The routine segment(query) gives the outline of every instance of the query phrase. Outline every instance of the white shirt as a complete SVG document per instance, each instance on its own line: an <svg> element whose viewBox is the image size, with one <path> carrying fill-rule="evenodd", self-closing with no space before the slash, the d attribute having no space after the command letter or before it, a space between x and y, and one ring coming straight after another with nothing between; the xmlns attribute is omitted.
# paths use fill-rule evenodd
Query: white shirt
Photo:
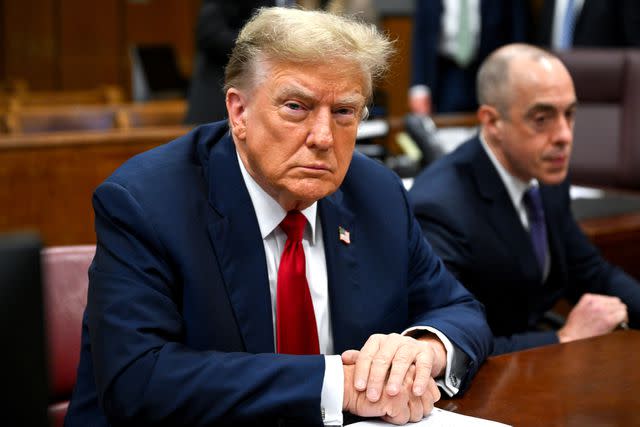
<svg viewBox="0 0 640 427"><path fill-rule="evenodd" d="M532 178L529 182L525 182L510 174L502 165L485 142L484 136L480 133L479 137L481 144L498 173L507 191L520 220L526 230L530 232L530 226L526 207L523 200L524 193L530 188L539 186L538 180ZM545 266L543 274L543 283L546 279L550 269L550 256L547 243Z"/></svg>
<svg viewBox="0 0 640 427"><path fill-rule="evenodd" d="M551 47L558 50L561 46L561 40L562 36L564 19L567 12L568 0L555 0L555 6L551 37ZM574 29L584 3L584 0L574 0L574 8L573 12L575 16Z"/></svg>
<svg viewBox="0 0 640 427"><path fill-rule="evenodd" d="M305 258L306 275L314 308L318 333L320 353L325 355L325 369L321 397L321 404L324 414L324 423L328 425L342 425L343 421L342 410L344 377L341 356L334 354L329 307L328 281L321 221L317 213L317 202L300 212L308 219L302 242ZM276 318L277 274L279 263L286 239L286 235L279 225L288 213L259 186L247 171L239 156L237 156L240 169L255 211L264 245L270 289L273 326ZM417 330L424 330L434 333L442 341L447 353L447 364L444 379L438 380L438 384L451 396L458 392L458 387L453 384L451 372L452 361L455 356L455 350L449 339L438 330L431 327L412 327L402 333L405 335ZM274 344L276 339L274 326Z"/></svg>
<svg viewBox="0 0 640 427"><path fill-rule="evenodd" d="M458 48L458 34L460 30L460 0L443 0L443 13L441 17L441 27L439 43L439 50L444 56L454 59ZM477 51L480 40L481 23L480 14L480 0L468 0L468 29L473 41L472 47L473 57Z"/></svg>

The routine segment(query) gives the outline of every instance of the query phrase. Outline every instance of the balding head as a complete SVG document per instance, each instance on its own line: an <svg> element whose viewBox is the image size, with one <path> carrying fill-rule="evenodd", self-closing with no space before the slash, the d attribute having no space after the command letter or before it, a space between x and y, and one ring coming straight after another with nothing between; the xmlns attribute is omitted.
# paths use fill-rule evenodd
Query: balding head
<svg viewBox="0 0 640 427"><path fill-rule="evenodd" d="M525 44L510 44L497 49L485 59L477 74L477 91L479 104L494 106L501 114L506 115L510 105L513 101L513 97L515 86L521 78L527 77L523 74L530 63L551 69L556 67L559 72L568 74L567 70L558 58L549 52L534 46Z"/></svg>

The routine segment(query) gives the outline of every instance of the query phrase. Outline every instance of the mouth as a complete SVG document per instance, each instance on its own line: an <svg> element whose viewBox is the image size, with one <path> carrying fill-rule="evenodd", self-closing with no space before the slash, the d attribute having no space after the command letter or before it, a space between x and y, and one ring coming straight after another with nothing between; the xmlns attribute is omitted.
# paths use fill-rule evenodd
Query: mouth
<svg viewBox="0 0 640 427"><path fill-rule="evenodd" d="M566 154L558 154L560 155L556 155L546 156L545 160L555 166L563 166L567 163L568 157Z"/></svg>
<svg viewBox="0 0 640 427"><path fill-rule="evenodd" d="M298 166L302 169L307 173L314 174L321 174L330 173L332 172L331 168L327 165L323 163L312 163L314 164L310 164Z"/></svg>

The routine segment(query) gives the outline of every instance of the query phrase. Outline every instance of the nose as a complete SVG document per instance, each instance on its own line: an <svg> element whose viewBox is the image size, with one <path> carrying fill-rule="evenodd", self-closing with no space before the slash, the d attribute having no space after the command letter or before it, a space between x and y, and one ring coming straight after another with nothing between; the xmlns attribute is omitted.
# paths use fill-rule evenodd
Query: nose
<svg viewBox="0 0 640 427"><path fill-rule="evenodd" d="M314 147L325 150L331 147L334 142L333 127L333 123L331 111L328 109L321 109L316 111L314 115L310 118L311 122L309 133L307 137L307 145L310 147Z"/></svg>
<svg viewBox="0 0 640 427"><path fill-rule="evenodd" d="M569 117L561 116L556 130L555 141L559 144L566 145L571 143L573 139L573 124L574 126L573 116Z"/></svg>

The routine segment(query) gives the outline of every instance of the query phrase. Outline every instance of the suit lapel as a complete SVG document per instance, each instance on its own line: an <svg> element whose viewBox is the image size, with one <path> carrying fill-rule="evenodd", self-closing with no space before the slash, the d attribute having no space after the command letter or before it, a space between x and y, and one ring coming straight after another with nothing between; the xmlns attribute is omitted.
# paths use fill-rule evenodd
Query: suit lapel
<svg viewBox="0 0 640 427"><path fill-rule="evenodd" d="M496 237L501 240L504 246L510 248L512 253L518 260L521 270L525 273L525 277L541 277L542 273L537 265L530 238L529 234L523 226L506 188L493 164L481 144L479 139L475 138L472 142L475 146L471 159L471 167L478 190L485 203L487 217Z"/></svg>
<svg viewBox="0 0 640 427"><path fill-rule="evenodd" d="M223 276L227 293L234 310L237 324L241 332L247 352L253 353L274 352L274 338L272 322L271 302L264 248L255 212L240 171L234 145L228 131L216 145L209 149L210 155L201 149L201 155L209 187L209 202L214 211L208 226L209 233L219 266Z"/></svg>
<svg viewBox="0 0 640 427"><path fill-rule="evenodd" d="M331 325L333 333L334 351L338 353L349 347L349 344L353 335L353 331L345 326L353 323L353 319L359 318L359 313L354 313L358 306L350 303L359 299L357 295L363 291L357 279L357 253L359 232L354 214L342 202L343 193L339 190L332 195L319 201L319 214L322 222L323 238L325 248L331 319ZM350 243L348 244L340 240L339 229L340 227L349 232ZM351 330L351 334L347 334L346 330Z"/></svg>

